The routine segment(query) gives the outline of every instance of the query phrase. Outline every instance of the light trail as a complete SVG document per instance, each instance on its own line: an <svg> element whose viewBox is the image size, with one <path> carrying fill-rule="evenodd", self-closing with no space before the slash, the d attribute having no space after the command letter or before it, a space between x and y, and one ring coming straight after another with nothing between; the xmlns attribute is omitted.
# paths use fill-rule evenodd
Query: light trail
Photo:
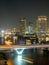
<svg viewBox="0 0 49 65"><path fill-rule="evenodd" d="M23 57L23 58L28 60L32 61L34 60L26 57Z"/></svg>
<svg viewBox="0 0 49 65"><path fill-rule="evenodd" d="M22 59L23 61L33 64L33 62L25 59Z"/></svg>
<svg viewBox="0 0 49 65"><path fill-rule="evenodd" d="M31 59L26 57L22 57L24 58L22 60L28 63L34 64L33 63L33 59Z"/></svg>

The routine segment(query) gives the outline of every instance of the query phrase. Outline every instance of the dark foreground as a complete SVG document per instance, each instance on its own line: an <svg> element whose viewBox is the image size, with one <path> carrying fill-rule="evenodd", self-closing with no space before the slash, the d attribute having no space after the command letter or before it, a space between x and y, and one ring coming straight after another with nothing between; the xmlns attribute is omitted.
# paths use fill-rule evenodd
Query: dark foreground
<svg viewBox="0 0 49 65"><path fill-rule="evenodd" d="M8 50L2 52L5 53L7 58L7 60L6 65L49 65L49 52L48 51L44 51L44 53L42 50L38 49L27 49L29 50L25 49L23 53L20 55L18 55L16 51L12 52L8 51L10 50L6 51ZM3 64L4 63L0 64L3 65ZM0 53L1 53L1 52L0 51ZM3 61L2 60L2 62L3 62Z"/></svg>

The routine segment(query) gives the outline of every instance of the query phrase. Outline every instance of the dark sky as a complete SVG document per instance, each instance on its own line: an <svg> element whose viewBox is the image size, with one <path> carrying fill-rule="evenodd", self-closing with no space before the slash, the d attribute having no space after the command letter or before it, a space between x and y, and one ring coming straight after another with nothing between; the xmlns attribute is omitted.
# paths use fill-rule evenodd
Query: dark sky
<svg viewBox="0 0 49 65"><path fill-rule="evenodd" d="M25 17L28 23L29 22L33 22L31 23L36 24L36 20L37 16L44 15L46 15L48 17L48 21L49 21L49 0L0 0L0 29L4 29L13 27L17 27L19 24L19 20L21 17ZM49 23L49 22L48 22L48 23Z"/></svg>

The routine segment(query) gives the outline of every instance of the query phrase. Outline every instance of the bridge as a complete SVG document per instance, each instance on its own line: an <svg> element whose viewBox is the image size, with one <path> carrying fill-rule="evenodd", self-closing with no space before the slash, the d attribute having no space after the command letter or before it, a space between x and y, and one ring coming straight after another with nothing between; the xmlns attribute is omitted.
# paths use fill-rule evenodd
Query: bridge
<svg viewBox="0 0 49 65"><path fill-rule="evenodd" d="M17 50L15 51L19 54L22 54L24 50L25 49L38 48L49 48L49 44L33 44L29 45L0 45L0 50L5 50L12 49ZM18 50L21 49L21 51Z"/></svg>
<svg viewBox="0 0 49 65"><path fill-rule="evenodd" d="M49 48L49 44L33 44L29 45L0 45L0 49L13 49L15 48L20 49L24 49L22 48L26 49L35 48Z"/></svg>

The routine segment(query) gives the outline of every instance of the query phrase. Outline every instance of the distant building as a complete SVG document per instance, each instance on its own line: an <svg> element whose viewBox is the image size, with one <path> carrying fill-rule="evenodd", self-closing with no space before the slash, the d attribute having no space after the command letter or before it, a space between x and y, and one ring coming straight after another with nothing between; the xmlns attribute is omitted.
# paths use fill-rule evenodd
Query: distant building
<svg viewBox="0 0 49 65"><path fill-rule="evenodd" d="M26 24L26 19L25 18L21 18L20 21L20 34L23 35L25 34L25 30Z"/></svg>
<svg viewBox="0 0 49 65"><path fill-rule="evenodd" d="M38 36L41 42L41 39L45 38L45 37L47 30L47 17L45 16L38 16L37 20L37 24L38 32Z"/></svg>
<svg viewBox="0 0 49 65"><path fill-rule="evenodd" d="M26 27L25 34L33 34L34 33L33 24L28 25Z"/></svg>

